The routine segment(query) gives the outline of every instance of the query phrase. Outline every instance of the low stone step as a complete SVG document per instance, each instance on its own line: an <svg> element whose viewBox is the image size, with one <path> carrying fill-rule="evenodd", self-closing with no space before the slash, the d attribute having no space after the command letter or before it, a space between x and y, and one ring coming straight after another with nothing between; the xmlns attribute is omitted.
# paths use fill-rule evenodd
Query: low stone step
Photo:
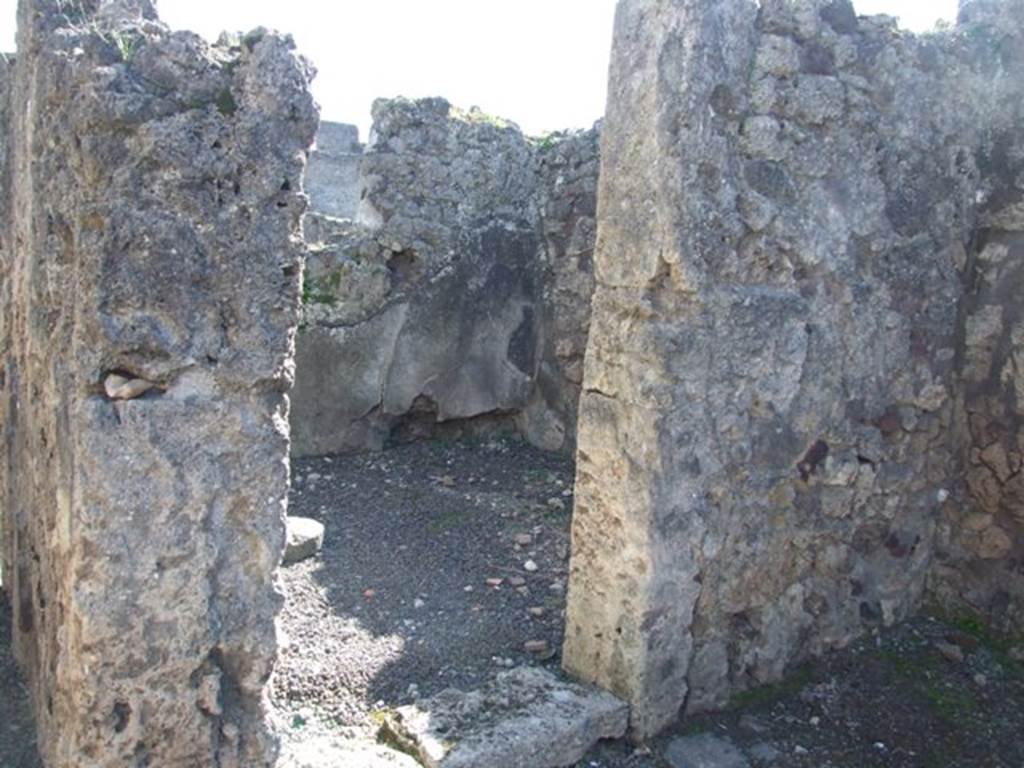
<svg viewBox="0 0 1024 768"><path fill-rule="evenodd" d="M500 674L481 690L468 693L452 689L444 691L431 699L398 709L386 719L385 730L404 749L417 756L426 768L560 768L573 765L599 740L620 738L625 734L628 721L628 706L612 695L584 685L563 681L545 669L522 667Z"/></svg>
<svg viewBox="0 0 1024 768"><path fill-rule="evenodd" d="M306 740L286 741L282 746L282 752L275 768L421 768L418 762L409 756L376 743L317 736Z"/></svg>

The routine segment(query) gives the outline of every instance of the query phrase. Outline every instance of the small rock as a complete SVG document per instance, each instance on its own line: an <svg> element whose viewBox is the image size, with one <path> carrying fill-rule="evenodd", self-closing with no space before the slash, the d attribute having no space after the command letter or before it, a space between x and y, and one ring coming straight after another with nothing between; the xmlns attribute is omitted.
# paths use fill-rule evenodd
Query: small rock
<svg viewBox="0 0 1024 768"><path fill-rule="evenodd" d="M500 587L504 582L504 578L487 578L486 581L487 586L494 588Z"/></svg>
<svg viewBox="0 0 1024 768"><path fill-rule="evenodd" d="M770 766L776 763L783 754L771 744L766 742L761 742L749 747L748 754L756 766Z"/></svg>
<svg viewBox="0 0 1024 768"><path fill-rule="evenodd" d="M115 374L109 374L104 381L104 390L109 398L115 400L126 400L138 398L156 386L151 382L138 378L130 378Z"/></svg>
<svg viewBox="0 0 1024 768"><path fill-rule="evenodd" d="M515 534L514 541L515 543L521 546L529 546L533 541L533 535L526 533Z"/></svg>
<svg viewBox="0 0 1024 768"><path fill-rule="evenodd" d="M373 589L366 589L363 593L364 598L367 600L371 600L375 597L376 591Z"/></svg>
<svg viewBox="0 0 1024 768"><path fill-rule="evenodd" d="M454 487L456 483L454 478L450 475L446 475L438 478L438 482L442 485L446 487Z"/></svg>
<svg viewBox="0 0 1024 768"><path fill-rule="evenodd" d="M979 673L973 676L973 682L980 687L984 687L987 685L988 681L987 677L983 674Z"/></svg>
<svg viewBox="0 0 1024 768"><path fill-rule="evenodd" d="M522 577L518 576L510 577L508 581L511 586L516 587L521 587L525 585L527 581Z"/></svg>
<svg viewBox="0 0 1024 768"><path fill-rule="evenodd" d="M556 497L551 497L546 502L547 506L551 509L560 511L565 510L566 506L564 500L560 498Z"/></svg>
<svg viewBox="0 0 1024 768"><path fill-rule="evenodd" d="M547 652L549 648L549 643L545 640L532 640L524 643L524 650L528 653L539 655Z"/></svg>
<svg viewBox="0 0 1024 768"><path fill-rule="evenodd" d="M536 606L528 608L528 613L535 618L540 618L544 616L547 610L544 607Z"/></svg>
<svg viewBox="0 0 1024 768"><path fill-rule="evenodd" d="M794 754L803 755L808 754L808 750L799 744L794 747Z"/></svg>
<svg viewBox="0 0 1024 768"><path fill-rule="evenodd" d="M420 598L416 598L413 604L415 609L422 609L426 604L424 600Z"/></svg>
<svg viewBox="0 0 1024 768"><path fill-rule="evenodd" d="M935 644L936 648L944 658L953 663L961 663L964 659L964 655L962 650L959 646L948 643L940 642Z"/></svg>
<svg viewBox="0 0 1024 768"><path fill-rule="evenodd" d="M820 725L820 717L814 716L809 719L810 726L817 727Z"/></svg>
<svg viewBox="0 0 1024 768"><path fill-rule="evenodd" d="M973 650L979 645L979 641L971 635L960 631L951 631L946 637L947 642L954 644L968 650Z"/></svg>
<svg viewBox="0 0 1024 768"><path fill-rule="evenodd" d="M463 589L465 593L470 593L474 591L474 589L472 585L466 585Z"/></svg>
<svg viewBox="0 0 1024 768"><path fill-rule="evenodd" d="M1008 655L1010 659L1019 663L1024 663L1024 646L1015 646L1008 651Z"/></svg>
<svg viewBox="0 0 1024 768"><path fill-rule="evenodd" d="M742 753L727 739L705 733L692 736L677 738L670 742L664 756L666 761L671 768L750 768L750 763Z"/></svg>
<svg viewBox="0 0 1024 768"><path fill-rule="evenodd" d="M768 733L770 729L768 725L764 723L761 719L751 715L743 715L738 722L739 728L753 735L762 735Z"/></svg>
<svg viewBox="0 0 1024 768"><path fill-rule="evenodd" d="M323 524L309 518L295 517L287 517L287 541L283 560L284 564L292 564L316 555L322 549L325 531Z"/></svg>
<svg viewBox="0 0 1024 768"><path fill-rule="evenodd" d="M528 572L535 572L538 570L538 566L534 560L528 560L523 564L523 568Z"/></svg>

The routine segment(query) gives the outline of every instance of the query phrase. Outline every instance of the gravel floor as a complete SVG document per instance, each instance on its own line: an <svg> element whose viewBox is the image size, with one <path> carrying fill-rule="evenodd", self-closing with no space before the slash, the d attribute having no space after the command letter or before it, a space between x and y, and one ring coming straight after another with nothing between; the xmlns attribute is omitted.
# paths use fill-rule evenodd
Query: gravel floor
<svg viewBox="0 0 1024 768"><path fill-rule="evenodd" d="M274 695L277 705L304 720L310 717L348 727L372 725L374 708L398 705L452 686L471 690L505 667L527 663L555 665L562 629L573 465L565 457L543 453L511 439L470 443L417 443L375 455L295 461L290 514L315 518L327 526L322 556L281 570L287 599L280 624L288 639L275 675ZM547 652L527 653L525 643L547 643Z"/></svg>

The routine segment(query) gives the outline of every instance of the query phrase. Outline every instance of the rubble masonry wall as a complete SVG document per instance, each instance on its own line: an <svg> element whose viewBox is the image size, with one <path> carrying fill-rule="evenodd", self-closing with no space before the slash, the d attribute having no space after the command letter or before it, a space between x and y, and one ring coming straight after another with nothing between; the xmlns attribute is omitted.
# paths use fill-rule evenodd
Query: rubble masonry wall
<svg viewBox="0 0 1024 768"><path fill-rule="evenodd" d="M27 0L20 3L18 57L10 70L13 109L5 136L3 453L4 583L14 603L14 650L33 693L43 760L53 768L147 765L267 766L277 750L267 727L264 689L276 655L274 574L283 549L288 447L287 404L301 277L302 175L318 117L308 90L308 69L287 39L261 31L211 47L194 34L168 31L146 2L82 2Z"/></svg>

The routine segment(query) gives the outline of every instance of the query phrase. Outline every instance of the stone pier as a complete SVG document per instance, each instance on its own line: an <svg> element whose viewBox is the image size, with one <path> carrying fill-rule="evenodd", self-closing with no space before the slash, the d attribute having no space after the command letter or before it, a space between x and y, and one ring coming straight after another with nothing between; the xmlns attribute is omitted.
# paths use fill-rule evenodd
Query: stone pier
<svg viewBox="0 0 1024 768"><path fill-rule="evenodd" d="M1019 277L1024 6L1017 0L974 2L952 31L918 37L898 30L890 17L858 17L848 0L623 0L618 7L600 177L595 291L580 411L577 488L564 667L630 700L634 736L650 736L683 711L721 707L736 690L778 679L797 659L845 644L874 625L895 623L921 607L929 591L987 616L1020 615L1020 466Z"/></svg>
<svg viewBox="0 0 1024 768"><path fill-rule="evenodd" d="M23 0L19 10L18 57L4 72L13 102L4 134L3 321L3 447L4 583L13 600L14 648L33 692L42 757L49 768L121 768L125 766L269 766L275 761L276 743L266 724L265 687L276 655L274 618L280 604L273 577L282 553L288 469L288 401L302 268L302 175L318 117L308 90L309 69L287 39L261 30L211 47L195 34L167 30L147 2Z"/></svg>

